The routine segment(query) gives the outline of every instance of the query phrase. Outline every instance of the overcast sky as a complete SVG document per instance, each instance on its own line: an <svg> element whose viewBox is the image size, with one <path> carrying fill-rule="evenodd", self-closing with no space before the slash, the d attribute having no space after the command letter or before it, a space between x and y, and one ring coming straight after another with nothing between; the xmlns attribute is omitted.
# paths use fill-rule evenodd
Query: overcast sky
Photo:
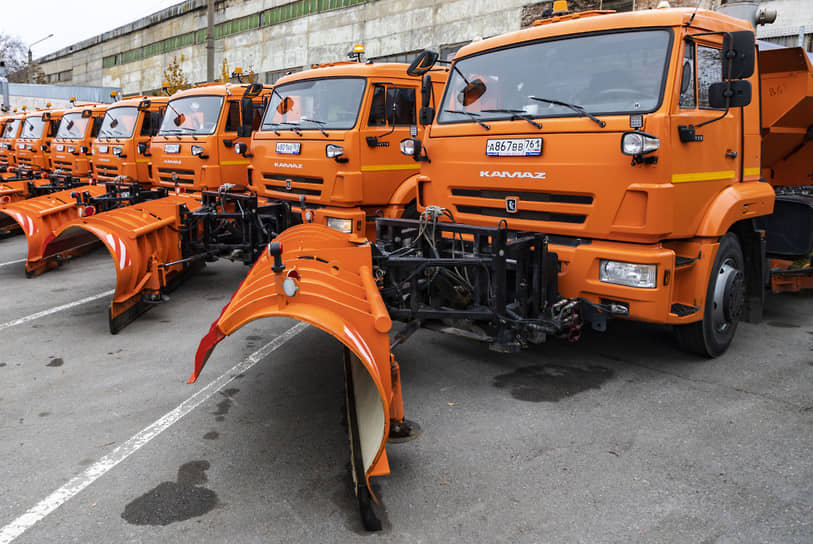
<svg viewBox="0 0 813 544"><path fill-rule="evenodd" d="M25 44L31 44L53 33L53 36L32 47L32 54L35 59L49 53L123 25L180 2L179 0L0 0L0 33L20 38Z"/></svg>

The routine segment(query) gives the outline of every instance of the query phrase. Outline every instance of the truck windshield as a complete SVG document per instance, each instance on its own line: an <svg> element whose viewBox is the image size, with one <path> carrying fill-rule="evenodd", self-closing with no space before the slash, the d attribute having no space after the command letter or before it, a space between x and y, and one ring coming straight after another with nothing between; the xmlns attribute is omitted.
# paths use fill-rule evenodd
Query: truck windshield
<svg viewBox="0 0 813 544"><path fill-rule="evenodd" d="M87 126L90 118L86 117L82 117L82 114L77 112L64 115L60 123L56 136L57 139L82 139L85 135Z"/></svg>
<svg viewBox="0 0 813 544"><path fill-rule="evenodd" d="M344 130L353 128L357 122L365 85L365 78L328 78L298 81L276 87L266 112L261 129L266 131L273 130L331 130Z"/></svg>
<svg viewBox="0 0 813 544"><path fill-rule="evenodd" d="M586 112L597 115L652 112L658 108L662 95L671 40L670 30L649 30L596 34L520 45L463 58L454 64L438 116L438 123L468 123L515 118L519 115L534 118L583 116Z"/></svg>
<svg viewBox="0 0 813 544"><path fill-rule="evenodd" d="M20 138L29 139L36 139L42 136L45 124L42 117L27 117L24 122Z"/></svg>
<svg viewBox="0 0 813 544"><path fill-rule="evenodd" d="M187 134L198 134L205 135L214 133L222 110L223 102L223 97L215 96L190 96L169 101L158 135L161 136Z"/></svg>
<svg viewBox="0 0 813 544"><path fill-rule="evenodd" d="M20 119L12 119L7 122L2 135L5 138L14 138L17 134L18 128L20 124Z"/></svg>
<svg viewBox="0 0 813 544"><path fill-rule="evenodd" d="M138 109L135 107L128 106L108 109L105 114L99 133L99 138L128 138L132 136L138 117Z"/></svg>

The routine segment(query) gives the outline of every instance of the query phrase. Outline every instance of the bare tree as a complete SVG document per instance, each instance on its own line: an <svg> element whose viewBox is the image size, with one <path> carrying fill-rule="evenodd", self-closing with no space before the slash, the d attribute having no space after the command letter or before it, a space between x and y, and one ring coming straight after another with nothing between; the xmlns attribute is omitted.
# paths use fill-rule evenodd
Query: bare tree
<svg viewBox="0 0 813 544"><path fill-rule="evenodd" d="M46 83L45 75L41 67L35 62L29 67L27 59L27 55L28 49L25 43L19 39L8 35L0 34L0 61L4 61L7 72L7 77L10 82L21 83L27 82L28 78L28 69L32 70L32 80L37 83Z"/></svg>

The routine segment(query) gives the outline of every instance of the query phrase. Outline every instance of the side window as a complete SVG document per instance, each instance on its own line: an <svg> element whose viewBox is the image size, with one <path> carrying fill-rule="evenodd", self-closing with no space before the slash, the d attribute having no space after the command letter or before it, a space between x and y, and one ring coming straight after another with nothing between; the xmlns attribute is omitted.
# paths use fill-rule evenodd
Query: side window
<svg viewBox="0 0 813 544"><path fill-rule="evenodd" d="M416 101L415 97L416 93L414 88L395 88L388 89L387 96L387 111L392 111L393 103L395 106L395 126L413 125L416 124Z"/></svg>
<svg viewBox="0 0 813 544"><path fill-rule="evenodd" d="M264 110L265 105L262 103L253 103L253 110L252 131L256 131L259 130L262 121Z"/></svg>
<svg viewBox="0 0 813 544"><path fill-rule="evenodd" d="M699 107L705 109L712 109L709 103L709 86L713 83L722 81L722 69L721 50L703 46L697 46L697 70Z"/></svg>
<svg viewBox="0 0 813 544"><path fill-rule="evenodd" d="M240 116L239 103L235 101L230 101L225 129L225 131L230 132L236 132L239 126L241 121Z"/></svg>
<svg viewBox="0 0 813 544"><path fill-rule="evenodd" d="M370 113L368 120L368 126L387 126L392 116L393 108L395 108L395 126L407 126L416 124L416 93L414 88L405 88L376 86L374 92Z"/></svg>
<svg viewBox="0 0 813 544"><path fill-rule="evenodd" d="M143 120L141 128L139 135L148 137L151 136L151 129L152 131L151 123L152 119L151 112L147 111L143 113Z"/></svg>
<svg viewBox="0 0 813 544"><path fill-rule="evenodd" d="M103 121L103 117L94 117L91 132L91 138L96 138L98 135Z"/></svg>
<svg viewBox="0 0 813 544"><path fill-rule="evenodd" d="M386 97L387 91L386 87L379 85L375 85L370 114L368 120L368 126L386 126L387 122L386 115Z"/></svg>
<svg viewBox="0 0 813 544"><path fill-rule="evenodd" d="M682 72L681 85L681 90L679 104L679 108L695 108L697 105L695 81L695 47L693 43L685 43L685 47Z"/></svg>

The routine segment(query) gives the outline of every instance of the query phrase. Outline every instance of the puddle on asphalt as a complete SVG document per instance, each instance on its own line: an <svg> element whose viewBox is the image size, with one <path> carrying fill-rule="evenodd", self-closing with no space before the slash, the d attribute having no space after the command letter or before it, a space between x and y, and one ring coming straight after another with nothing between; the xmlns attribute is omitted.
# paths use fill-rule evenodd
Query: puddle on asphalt
<svg viewBox="0 0 813 544"><path fill-rule="evenodd" d="M61 367L64 363L63 359L61 358L53 358L50 362L45 365L48 367Z"/></svg>
<svg viewBox="0 0 813 544"><path fill-rule="evenodd" d="M769 321L768 320L767 325L774 327L783 328L800 328L800 325L795 324L787 322L777 321Z"/></svg>
<svg viewBox="0 0 813 544"><path fill-rule="evenodd" d="M204 437L203 438L207 440L215 440L219 438L219 433L216 431L211 431L202 436Z"/></svg>
<svg viewBox="0 0 813 544"><path fill-rule="evenodd" d="M613 370L600 366L575 367L555 365L534 365L519 368L512 372L496 376L494 380L494 386L501 389L508 389L514 399L531 402L555 402L590 389L597 389L613 376Z"/></svg>
<svg viewBox="0 0 813 544"><path fill-rule="evenodd" d="M230 388L219 392L225 398L216 405L217 411L211 413L216 416L216 421L223 421L228 413L233 404L232 396L236 395L240 390L236 388Z"/></svg>
<svg viewBox="0 0 813 544"><path fill-rule="evenodd" d="M179 468L176 482L163 482L153 489L126 505L125 509L121 516L127 522L134 525L142 525L165 526L171 523L185 520L206 514L217 506L218 500L215 492L200 485L208 481L205 471L210 468L210 463L204 460L186 463Z"/></svg>

